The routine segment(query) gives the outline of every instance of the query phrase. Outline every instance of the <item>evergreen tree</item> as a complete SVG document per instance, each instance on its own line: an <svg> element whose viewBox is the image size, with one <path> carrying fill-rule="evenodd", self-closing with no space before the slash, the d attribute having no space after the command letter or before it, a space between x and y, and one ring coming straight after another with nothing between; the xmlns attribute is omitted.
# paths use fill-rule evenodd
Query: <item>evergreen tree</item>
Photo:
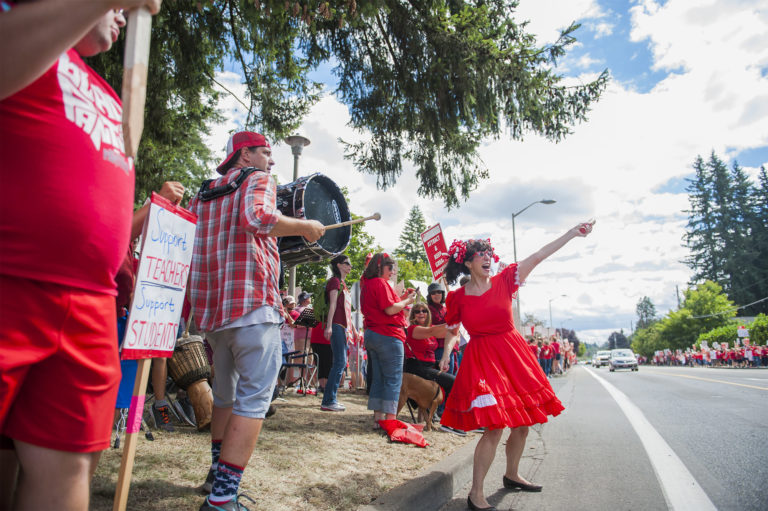
<svg viewBox="0 0 768 511"><path fill-rule="evenodd" d="M630 344L627 338L622 329L618 332L613 332L609 337L609 349L629 348Z"/></svg>
<svg viewBox="0 0 768 511"><path fill-rule="evenodd" d="M752 315L768 310L768 301L758 302L768 295L768 232L766 210L766 178L765 169L761 167L756 187L749 179L744 171L734 162L731 171L713 152L706 164L699 156L694 163L695 175L687 188L690 203L688 229L684 239L691 253L685 262L695 271L691 282L702 282L708 280L718 283L730 298L743 306L759 302L740 310L741 315Z"/></svg>
<svg viewBox="0 0 768 511"><path fill-rule="evenodd" d="M735 161L731 170L731 180L732 196L729 206L731 223L728 228L729 239L726 246L727 254L727 263L726 270L730 278L724 288L729 297L738 304L745 305L753 302L762 297L758 293L762 290L768 290L768 285L761 286L756 282L755 273L758 253L753 240L753 236L756 223L755 212L756 190L745 173ZM752 307L739 311L743 315L751 315Z"/></svg>
<svg viewBox="0 0 768 511"><path fill-rule="evenodd" d="M414 263L426 263L429 269L427 257L420 234L427 229L426 221L418 205L414 205L411 209L399 239L399 245L393 254L407 261Z"/></svg>
<svg viewBox="0 0 768 511"><path fill-rule="evenodd" d="M694 271L692 281L704 280L718 273L718 268L722 267L721 254L716 238L716 222L713 210L712 187L713 178L710 169L698 155L693 165L695 173L695 178L689 181L689 185L686 189L689 196L690 209L685 211L690 215L684 240L691 254L684 262Z"/></svg>
<svg viewBox="0 0 768 511"><path fill-rule="evenodd" d="M194 191L212 167L211 154L201 141L216 118L215 72L232 67L243 77L247 92L247 117L242 127L259 131L277 141L295 129L318 98L322 85L309 79L309 73L325 62L332 62L338 81L335 95L350 108L352 128L370 134L367 140L347 146L347 153L359 170L376 176L382 188L392 185L403 171L403 159L415 165L421 196L442 198L449 207L468 195L487 174L476 152L482 140L507 134L516 140L531 132L557 142L569 134L574 124L585 120L590 106L598 100L608 81L607 70L592 82L566 86L555 64L575 42L576 23L568 27L552 45L540 45L515 16L516 0L437 0L429 2L404 2L396 0L180 0L165 2L153 21L144 134L137 159L137 194L143 196L166 179L178 179ZM124 38L122 34L113 50L88 61L117 91L121 90Z"/></svg>
<svg viewBox="0 0 768 511"><path fill-rule="evenodd" d="M753 301L768 297L768 175L764 166L760 166L757 177L757 184L753 188L753 213L750 221L750 231L751 235L749 240L754 258L747 270L751 275L752 279L749 289L752 291ZM768 314L768 299L743 310L744 315Z"/></svg>
<svg viewBox="0 0 768 511"><path fill-rule="evenodd" d="M638 319L637 324L637 329L641 329L649 327L652 323L656 321L656 309L649 297L644 296L637 302L636 311Z"/></svg>

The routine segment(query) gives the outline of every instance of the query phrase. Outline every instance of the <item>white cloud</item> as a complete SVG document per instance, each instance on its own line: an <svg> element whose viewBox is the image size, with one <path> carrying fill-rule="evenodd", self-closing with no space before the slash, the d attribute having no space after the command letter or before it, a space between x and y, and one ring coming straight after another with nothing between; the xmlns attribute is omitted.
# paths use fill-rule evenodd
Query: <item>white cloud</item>
<svg viewBox="0 0 768 511"><path fill-rule="evenodd" d="M768 146L768 80L759 70L768 64L768 16L751 1L706 3L669 0L663 5L644 0L631 9L632 41L646 41L653 52L657 69L676 70L644 94L613 82L589 115L589 122L575 127L572 135L558 145L532 135L523 142L487 141L479 151L491 175L462 207L448 213L440 202L416 198L417 181L409 166L395 187L385 192L375 189L375 177L359 174L344 157L337 139L356 140L359 136L346 125L349 118L346 107L329 95L315 106L299 131L313 141L300 160L301 174L320 170L351 191L353 212L365 215L380 210L383 221L366 224L368 229L386 249L395 248L410 206L419 204L430 222L441 222L447 238L490 236L505 261L513 258L510 214L539 199L556 199L554 206L534 205L516 220L517 257L525 257L577 222L594 216L598 221L590 238L575 240L535 270L521 291L523 313L530 312L548 322L550 298L554 324L576 329L583 340L604 342L610 332L623 328L626 333L635 319L635 307L641 296L649 296L661 314L677 305L675 288L684 289L691 273L682 262L688 253L682 244L688 206L686 193L659 192L668 181L689 175L695 156ZM532 20L531 28L547 41L571 21L606 17L597 2L587 0L546 2L524 0L518 13ZM275 146L276 173L282 183L292 180L292 154L284 143ZM231 123L215 131L211 148L223 148ZM586 82L595 75L582 75L569 81ZM228 112L237 112L237 103L226 102ZM746 169L753 177L757 169Z"/></svg>
<svg viewBox="0 0 768 511"><path fill-rule="evenodd" d="M528 31L537 36L537 41L541 44L551 43L555 41L563 29L568 27L574 21L595 20L605 17L605 13L597 1L593 0L522 0L516 11L516 17L517 21L529 20ZM609 30L609 25L603 22L604 26L599 29L594 25L595 29L603 31L600 35L608 35L605 31Z"/></svg>

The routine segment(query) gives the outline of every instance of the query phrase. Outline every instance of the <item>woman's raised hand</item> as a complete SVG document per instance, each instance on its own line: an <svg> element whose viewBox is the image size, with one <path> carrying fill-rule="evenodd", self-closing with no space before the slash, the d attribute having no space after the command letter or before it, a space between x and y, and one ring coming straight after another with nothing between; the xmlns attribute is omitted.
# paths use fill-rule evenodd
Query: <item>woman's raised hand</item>
<svg viewBox="0 0 768 511"><path fill-rule="evenodd" d="M580 237L585 237L590 234L596 221L595 219L591 219L586 222L580 223L572 229L575 230L576 235Z"/></svg>

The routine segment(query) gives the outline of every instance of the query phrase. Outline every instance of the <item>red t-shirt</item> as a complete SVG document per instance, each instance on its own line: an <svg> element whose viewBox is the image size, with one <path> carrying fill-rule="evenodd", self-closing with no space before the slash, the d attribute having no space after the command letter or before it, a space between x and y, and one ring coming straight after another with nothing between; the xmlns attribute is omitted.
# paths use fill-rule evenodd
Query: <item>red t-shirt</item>
<svg viewBox="0 0 768 511"><path fill-rule="evenodd" d="M541 348L540 356L538 356L542 359L549 359L553 358L554 355L551 346L545 345L544 344Z"/></svg>
<svg viewBox="0 0 768 511"><path fill-rule="evenodd" d="M406 317L403 311L393 315L385 314L384 309L400 301L394 290L385 279L378 277L366 281L362 289L361 298L362 305L361 309L364 316L364 324L365 328L386 336L395 337L401 340L405 340Z"/></svg>
<svg viewBox="0 0 768 511"><path fill-rule="evenodd" d="M330 340L327 340L324 336L324 323L319 323L310 331L310 344L323 344L330 345Z"/></svg>
<svg viewBox="0 0 768 511"><path fill-rule="evenodd" d="M415 358L421 361L434 363L436 362L435 353L435 349L439 346L435 337L430 337L426 339L415 339L413 336L413 332L416 326L417 325L411 325L407 328L407 332L405 348L405 358Z"/></svg>
<svg viewBox="0 0 768 511"><path fill-rule="evenodd" d="M325 288L326 300L330 301L330 292L334 290L338 291L337 295L336 306L332 320L332 324L337 324L346 328L347 326L345 307L345 292L347 289L346 285L338 278L334 276L328 280Z"/></svg>
<svg viewBox="0 0 768 511"><path fill-rule="evenodd" d="M561 349L560 344L557 342L553 342L551 346L552 349L554 354L556 354L560 353Z"/></svg>
<svg viewBox="0 0 768 511"><path fill-rule="evenodd" d="M430 300L428 302L428 307L430 311L432 325L439 325L445 323L445 315L448 309L442 304L436 304ZM437 344L439 348L444 348L444 338L436 338Z"/></svg>
<svg viewBox="0 0 768 511"><path fill-rule="evenodd" d="M122 110L119 98L109 85L83 62L75 50L71 49L61 55L54 65L27 87L0 102L0 173L2 180L3 198L0 202L0 272L9 275L55 283L113 295L117 295L115 277L128 249L133 208L135 175L132 162L125 155L121 122Z"/></svg>

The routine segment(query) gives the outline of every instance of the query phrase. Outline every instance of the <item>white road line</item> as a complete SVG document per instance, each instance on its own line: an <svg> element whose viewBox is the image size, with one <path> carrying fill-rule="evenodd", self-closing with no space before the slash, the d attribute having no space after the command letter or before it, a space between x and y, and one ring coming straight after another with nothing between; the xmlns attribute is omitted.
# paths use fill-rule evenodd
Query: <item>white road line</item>
<svg viewBox="0 0 768 511"><path fill-rule="evenodd" d="M687 510L696 511L713 511L717 509L682 461L646 418L640 409L621 391L590 369L585 368L590 375L603 385L622 410L640 439L649 457L664 495L665 499L670 510L679 511Z"/></svg>

